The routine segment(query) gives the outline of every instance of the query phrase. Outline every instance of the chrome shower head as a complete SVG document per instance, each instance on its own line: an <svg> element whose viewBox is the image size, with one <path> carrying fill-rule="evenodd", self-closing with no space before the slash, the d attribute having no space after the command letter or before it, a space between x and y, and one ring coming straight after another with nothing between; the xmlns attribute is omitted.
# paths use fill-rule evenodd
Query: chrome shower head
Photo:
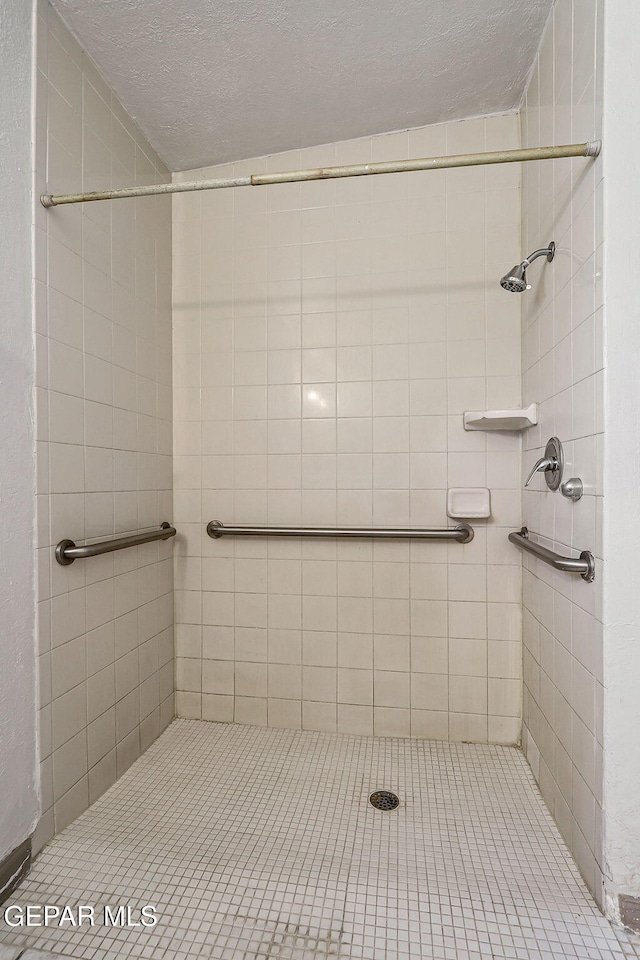
<svg viewBox="0 0 640 960"><path fill-rule="evenodd" d="M514 266L508 274L501 278L500 283L501 287L509 292L520 293L529 288L526 278L526 262Z"/></svg>
<svg viewBox="0 0 640 960"><path fill-rule="evenodd" d="M510 292L521 293L530 288L531 285L527 283L526 274L526 269L530 264L534 260L541 256L546 256L548 263L553 260L555 253L555 244L552 240L546 248L538 249L526 258L519 264L515 265L508 274L501 278L500 283L501 287Z"/></svg>

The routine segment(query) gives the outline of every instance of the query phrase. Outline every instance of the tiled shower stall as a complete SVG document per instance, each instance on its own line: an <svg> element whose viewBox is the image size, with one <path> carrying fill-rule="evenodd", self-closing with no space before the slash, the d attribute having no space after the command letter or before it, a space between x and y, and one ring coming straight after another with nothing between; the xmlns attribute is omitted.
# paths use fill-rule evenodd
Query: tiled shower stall
<svg viewBox="0 0 640 960"><path fill-rule="evenodd" d="M545 535L561 553L590 544L602 572L604 432L603 213L603 181L600 163L584 166L556 162L550 175L541 165L523 164L523 250L529 251L554 239L559 251L548 273L542 272L522 307L522 398L525 405L537 401L540 421L523 438L524 475L542 454L548 437L559 436L564 446L565 478L580 476L585 494L576 504L560 496L545 496L546 486L541 481L523 492L522 517L531 529ZM602 826L603 780L603 576L591 583L525 562L522 600L524 657L523 748L542 792L590 888L600 899L603 887ZM546 142L569 142L579 129L602 138L603 30L604 3L589 11L586 4L557 3L536 60L521 112L523 146Z"/></svg>
<svg viewBox="0 0 640 960"><path fill-rule="evenodd" d="M145 770L141 791L162 789L155 764L169 741L176 761L200 743L213 764L218 736L227 757L256 740L283 762L302 745L317 759L321 747L366 771L443 770L448 756L465 783L460 817L476 812L473 786L484 763L507 781L491 816L536 783L589 891L602 907L607 867L603 852L603 599L604 329L602 161L579 158L218 190L35 210L38 660L41 815L33 841L41 866L45 880L55 873L55 846L71 836L70 864L93 835L84 819L57 836L128 773L86 816L118 817L109 805ZM567 143L602 138L603 2L556 0L518 112L452 121L176 173L170 173L50 4L39 0L37 22L35 193L54 193ZM473 520L472 542L208 537L206 523L306 526L447 527L447 490L489 487L492 516ZM57 541L105 538L162 523L174 522L177 537L63 567L52 559ZM591 584L523 556L507 538L523 524L561 554L590 548L599 574ZM548 492L539 474L522 494L523 481L552 435L563 440L566 477L580 476L586 493L578 503ZM537 403L538 423L523 433L464 430L463 412L525 407ZM563 863L575 910L589 900L537 796L517 829L533 824ZM554 240L556 259L531 266L532 289L522 298L505 292L497 283L511 262ZM181 721L129 770L177 716ZM542 897L544 868L536 861L536 895Z"/></svg>
<svg viewBox="0 0 640 960"><path fill-rule="evenodd" d="M183 195L174 199L174 392L175 520L183 534L176 550L177 708L180 716L369 735L408 736L514 744L519 741L521 708L520 557L507 542L507 532L520 523L520 437L463 430L462 411L520 405L519 297L507 297L494 280L503 272L503 251L520 249L520 170L518 164ZM516 147L519 143L518 117L502 116L428 127L180 174L185 180ZM441 526L446 520L447 487L491 487L492 520L477 522L471 544L420 542L265 540L236 542L202 536L207 521L320 526Z"/></svg>
<svg viewBox="0 0 640 960"><path fill-rule="evenodd" d="M160 542L62 567L55 562L52 549L59 540L106 537L169 520L172 514L171 285L171 200L159 197L119 205L69 206L50 215L36 204L35 260L38 559L39 726L42 817L36 835L36 849L65 827L119 777L173 718L173 576L171 543ZM154 183L171 177L84 52L48 4L39 6L36 119L36 192L72 189L79 184L98 186Z"/></svg>

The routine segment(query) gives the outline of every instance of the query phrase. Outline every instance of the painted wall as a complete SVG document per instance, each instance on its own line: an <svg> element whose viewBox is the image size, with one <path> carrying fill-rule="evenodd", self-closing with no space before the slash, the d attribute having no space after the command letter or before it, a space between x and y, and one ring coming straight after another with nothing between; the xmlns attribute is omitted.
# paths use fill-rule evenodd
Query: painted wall
<svg viewBox="0 0 640 960"><path fill-rule="evenodd" d="M516 165L186 194L174 198L174 429L176 521L184 535L176 547L177 711L187 717L353 733L513 743L520 735L520 556L505 535L520 522L520 439L463 431L462 411L520 404L520 300L501 291L497 280L518 255L520 244L520 171ZM514 147L519 138L517 117L510 115L440 125L178 174L180 179ZM203 531L207 521L323 525L446 525L446 487L487 485L492 489L493 519L475 523L476 537L470 545L292 540L210 540Z"/></svg>
<svg viewBox="0 0 640 960"><path fill-rule="evenodd" d="M53 547L62 537L80 541L134 531L172 518L171 469L171 208L167 197L132 201L36 210L37 437L38 441L38 598L42 814L37 837L38 847L72 820L116 780L161 731L173 717L173 604L172 541L155 543L62 567L53 560ZM37 138L37 192L62 192L169 180L168 173L84 53L48 4L38 7Z"/></svg>
<svg viewBox="0 0 640 960"><path fill-rule="evenodd" d="M640 27L640 10L632 0L622 0L606 10L604 38L604 210L607 241L605 249L607 377L605 383L605 440L604 465L607 499L604 515L604 580L605 664L604 759L605 847L607 911L618 917L618 894L640 898L640 696L640 608L636 583L637 532L640 519L637 485L640 469L638 436L640 416L640 382L638 376L640 296L633 280L636 263L637 235L636 218L628 212L636 209L638 200L637 153L640 143L640 122L628 76L636 76L640 67L637 38Z"/></svg>
<svg viewBox="0 0 640 960"><path fill-rule="evenodd" d="M603 877L602 846L603 682L602 604L603 416L603 294L602 159L595 161L565 160L526 165L523 175L523 255L554 240L558 248L553 264L537 261L528 273L534 288L523 297L523 394L525 403L539 402L539 424L525 435L522 470L528 472L553 434L561 439L566 459L565 478L580 476L585 486L585 496L576 504L549 490L539 473L523 497L523 522L559 552L589 549L597 556L597 577L593 585L554 570L530 557L524 562L524 749L544 796L591 890L601 901ZM601 137L602 43L602 5L601 0L584 0L578 7L569 0L558 0L548 23L522 111L522 145L575 143Z"/></svg>
<svg viewBox="0 0 640 960"><path fill-rule="evenodd" d="M0 196L0 263L2 267L0 286L0 312L2 316L2 349L0 353L0 515L3 542L0 554L0 606L2 621L0 651L0 860L29 836L36 822L38 804L37 787L34 645L35 625L35 590L33 564L35 474L33 412L34 357L32 311L33 258L32 251L32 170L31 125L33 54L32 6L22 0L7 0L0 7L0 69L3 94L0 98L0 176L3 186Z"/></svg>

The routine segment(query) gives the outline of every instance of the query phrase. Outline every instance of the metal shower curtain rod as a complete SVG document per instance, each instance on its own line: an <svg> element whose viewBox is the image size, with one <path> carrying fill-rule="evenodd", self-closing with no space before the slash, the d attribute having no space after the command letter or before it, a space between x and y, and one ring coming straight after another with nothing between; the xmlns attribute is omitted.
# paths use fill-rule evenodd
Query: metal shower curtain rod
<svg viewBox="0 0 640 960"><path fill-rule="evenodd" d="M119 199L246 186L255 186L380 174L409 172L502 163L577 157L597 157L601 149L601 140L558 146L529 148L417 159L309 169L263 174L255 174L251 176L170 183L74 194L54 195L41 195L42 206L49 208L58 205L114 199Z"/></svg>

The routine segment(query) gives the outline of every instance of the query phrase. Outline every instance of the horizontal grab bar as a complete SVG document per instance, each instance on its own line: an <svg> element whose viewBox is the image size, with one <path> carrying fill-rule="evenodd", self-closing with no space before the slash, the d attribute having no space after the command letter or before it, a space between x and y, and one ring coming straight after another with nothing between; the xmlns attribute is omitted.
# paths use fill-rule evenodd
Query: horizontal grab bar
<svg viewBox="0 0 640 960"><path fill-rule="evenodd" d="M474 537L473 527L465 523L449 528L377 528L343 527L297 527L275 526L225 525L214 519L207 524L207 534L215 540L224 536L289 537L340 538L367 539L410 539L433 540L452 540L462 543L469 543Z"/></svg>
<svg viewBox="0 0 640 960"><path fill-rule="evenodd" d="M60 541L55 548L55 554L57 562L62 565L69 565L77 559L84 559L159 540L165 540L176 535L176 529L167 522L163 522L159 529L85 545L77 547L74 541L67 539Z"/></svg>
<svg viewBox="0 0 640 960"><path fill-rule="evenodd" d="M559 570L566 572L578 574L587 582L592 582L595 577L595 560L593 554L588 551L582 551L579 558L564 557L529 539L529 531L524 525L519 532L513 532L508 535L509 541Z"/></svg>

